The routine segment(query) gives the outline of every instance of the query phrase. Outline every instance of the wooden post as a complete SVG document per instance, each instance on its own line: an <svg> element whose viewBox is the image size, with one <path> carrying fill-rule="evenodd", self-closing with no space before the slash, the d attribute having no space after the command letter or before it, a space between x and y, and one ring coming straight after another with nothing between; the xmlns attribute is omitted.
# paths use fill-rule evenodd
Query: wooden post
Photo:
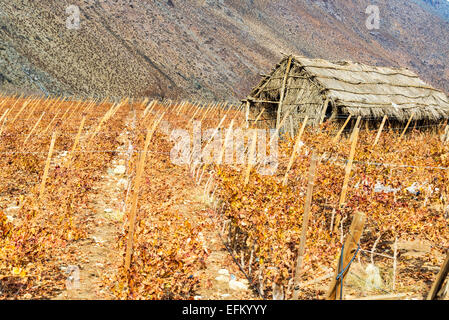
<svg viewBox="0 0 449 320"><path fill-rule="evenodd" d="M336 143L341 135L346 126L349 122L352 116L350 114L344 123L342 127L338 132L336 136L334 137L333 142L334 143Z"/></svg>
<svg viewBox="0 0 449 320"><path fill-rule="evenodd" d="M210 106L206 108L205 112L204 112L202 117L200 121L202 122L202 120L203 122L206 116L213 108L213 107L209 105Z"/></svg>
<svg viewBox="0 0 449 320"><path fill-rule="evenodd" d="M311 208L313 189L315 181L315 176L318 159L315 152L312 155L311 163L309 171L308 184L303 216L301 236L300 237L300 244L298 256L295 270L293 299L297 300L300 292L299 282L300 284L301 271L306 242L306 237L308 229L309 219Z"/></svg>
<svg viewBox="0 0 449 320"><path fill-rule="evenodd" d="M9 112L12 109L6 109L6 110L3 115L0 121L1 123L0 132L0 136L2 135L5 123L6 123L7 117L6 117Z"/></svg>
<svg viewBox="0 0 449 320"><path fill-rule="evenodd" d="M40 117L29 133L24 141L24 146L28 140L31 136L39 124L45 114L45 110L41 115Z"/></svg>
<svg viewBox="0 0 449 320"><path fill-rule="evenodd" d="M53 118L48 125L42 132L42 134L45 134L49 129L55 120L60 111L60 109L58 109L55 114Z"/></svg>
<svg viewBox="0 0 449 320"><path fill-rule="evenodd" d="M137 170L134 187L134 192L132 198L131 209L129 219L129 228L125 258L125 271L128 272L131 264L131 260L133 249L133 242L135 226L136 219L137 205L139 192L141 184L141 178L144 171L145 165L146 156L150 142L158 124L159 124L165 114L165 112L158 120L154 122L152 127L147 133L145 141L143 153L140 154Z"/></svg>
<svg viewBox="0 0 449 320"><path fill-rule="evenodd" d="M230 126L229 127L226 133L226 134L223 145L222 150L220 157L220 160L223 162L221 163L225 163L225 158L224 160L225 152L225 151L227 147L228 142L232 133L233 128L234 120L231 120Z"/></svg>
<svg viewBox="0 0 449 320"><path fill-rule="evenodd" d="M348 185L354 157L358 138L359 128L355 126L354 133L354 138L351 145L351 148L348 162L345 169L345 176L342 190L339 203L340 208L344 204L346 197L347 189Z"/></svg>
<svg viewBox="0 0 449 320"><path fill-rule="evenodd" d="M200 112L203 106L199 107L197 109L192 116L192 117L189 121L190 124L194 119L196 115Z"/></svg>
<svg viewBox="0 0 449 320"><path fill-rule="evenodd" d="M381 133L388 117L386 116L388 115L384 115L383 119L380 126L374 142L373 145L374 146L378 143Z"/></svg>
<svg viewBox="0 0 449 320"><path fill-rule="evenodd" d="M335 275L329 288L326 298L328 300L335 300L342 294L340 285L348 273L350 268L348 265L353 257L358 247L365 223L366 219L366 214L359 212L357 212L354 217L350 227L349 233L346 236L344 247L343 256L338 259L338 265L336 270ZM346 268L342 276L337 280L338 273L343 271L344 268Z"/></svg>
<svg viewBox="0 0 449 320"><path fill-rule="evenodd" d="M71 109L73 105L74 104L70 104L65 111L61 117L61 119L59 120L63 121L65 117Z"/></svg>
<svg viewBox="0 0 449 320"><path fill-rule="evenodd" d="M257 117L251 127L251 128L255 128L257 124L257 123L264 112L265 110L265 109L264 107Z"/></svg>
<svg viewBox="0 0 449 320"><path fill-rule="evenodd" d="M57 133L55 131L52 136L52 137L48 154L45 167L44 172L40 186L39 199L41 199L44 193L45 189L46 180L48 175L52 155L55 143Z"/></svg>
<svg viewBox="0 0 449 320"><path fill-rule="evenodd" d="M393 248L394 254L393 271L393 281L392 288L394 292L396 288L396 282L397 264L397 259L398 243L398 239L396 235L394 246Z"/></svg>
<svg viewBox="0 0 449 320"><path fill-rule="evenodd" d="M326 114L327 108L327 106L329 102L329 98L326 98L326 99L323 105L322 111L319 122L320 126L323 122Z"/></svg>
<svg viewBox="0 0 449 320"><path fill-rule="evenodd" d="M434 300L436 297L449 273L449 250L446 257L446 258L435 280L427 297L427 300Z"/></svg>
<svg viewBox="0 0 449 320"><path fill-rule="evenodd" d="M68 115L66 120L72 119L71 118L76 112L81 105L82 102L80 100L75 106L71 113Z"/></svg>
<svg viewBox="0 0 449 320"><path fill-rule="evenodd" d="M299 144L306 125L308 120L308 116L306 114L306 116L296 138L295 144L286 170L286 172L284 176L283 183L284 187L287 183L288 179L288 174L293 164L297 153L299 148Z"/></svg>
<svg viewBox="0 0 449 320"><path fill-rule="evenodd" d="M246 109L245 116L246 124L246 128L249 128L249 117L250 109L250 105L249 101L246 101Z"/></svg>
<svg viewBox="0 0 449 320"><path fill-rule="evenodd" d="M252 164L255 154L256 150L257 136L257 130L254 130L253 137L249 151L248 158L248 163L247 168L245 174L244 186L248 186L247 185L249 181L250 174L253 164Z"/></svg>
<svg viewBox="0 0 449 320"><path fill-rule="evenodd" d="M25 101L23 104L21 110L20 108L18 112L15 116L11 122L12 125L15 121L23 111L29 103L29 101ZM11 109L12 111L12 108Z"/></svg>
<svg viewBox="0 0 449 320"><path fill-rule="evenodd" d="M293 119L292 115L289 116L290 132L290 136L293 137L294 137L294 126Z"/></svg>
<svg viewBox="0 0 449 320"><path fill-rule="evenodd" d="M271 145L273 139L279 134L280 130L282 127L285 121L291 112L294 108L290 108L285 115L280 123L279 127L278 125L275 131L271 136L269 141L269 145Z"/></svg>
<svg viewBox="0 0 449 320"><path fill-rule="evenodd" d="M358 117L355 124L354 128L350 137L349 143L350 142L352 142L354 138L355 134L356 128L359 128L360 123L361 119L361 116L358 116Z"/></svg>
<svg viewBox="0 0 449 320"><path fill-rule="evenodd" d="M291 56L290 56L287 63L286 69L283 80L280 94L280 98L277 113L277 117L276 128L279 128L281 119L281 113L283 105L283 103L285 95L285 89L290 71L291 66L293 57Z"/></svg>
<svg viewBox="0 0 449 320"><path fill-rule="evenodd" d="M84 115L81 121L74 144L70 153L68 157L67 166L67 167L70 166L72 157L73 157L73 153L74 153L79 142L80 137L85 123L86 117L85 115Z"/></svg>
<svg viewBox="0 0 449 320"><path fill-rule="evenodd" d="M94 138L98 133L100 130L102 125L111 118L119 106L123 103L119 103L117 106L115 105L112 106L105 114L101 119L99 123L94 132L89 140L88 144L90 144Z"/></svg>
<svg viewBox="0 0 449 320"><path fill-rule="evenodd" d="M25 120L26 123L33 115L38 105L37 102L32 108L31 106L31 110L28 115L28 116Z"/></svg>
<svg viewBox="0 0 449 320"><path fill-rule="evenodd" d="M10 109L8 107L3 114L0 119L0 122L2 122L5 117L6 119L6 116L8 113Z"/></svg>
<svg viewBox="0 0 449 320"><path fill-rule="evenodd" d="M405 128L404 129L404 130L399 138L399 139L403 139L402 138L406 132L411 122L414 115L414 112L413 112L410 117L407 123Z"/></svg>

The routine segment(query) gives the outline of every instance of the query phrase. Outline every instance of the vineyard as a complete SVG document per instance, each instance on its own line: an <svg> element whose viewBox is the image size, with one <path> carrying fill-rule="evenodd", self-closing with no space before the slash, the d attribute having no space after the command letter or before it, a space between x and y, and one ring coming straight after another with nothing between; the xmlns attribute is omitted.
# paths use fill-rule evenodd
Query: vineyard
<svg viewBox="0 0 449 320"><path fill-rule="evenodd" d="M271 132L263 129L263 123L246 123L244 110L226 103L213 104L125 99L113 102L108 99L79 101L58 97L22 97L0 96L0 161L2 167L0 185L0 299L225 299L325 299L337 270L345 246L353 240L350 267L337 291L342 298L351 299L383 295L412 299L425 299L446 255L449 244L449 146L442 139L444 124L425 129L411 125L407 131L388 124L381 130L368 126L342 132L340 123L326 122L318 128L302 126L295 134ZM232 273L229 286L217 278L223 268ZM357 237L354 232L355 219L363 216L364 224ZM234 278L247 286L239 290L228 289ZM270 142L265 154L259 141ZM235 139L243 143L229 143Z"/></svg>

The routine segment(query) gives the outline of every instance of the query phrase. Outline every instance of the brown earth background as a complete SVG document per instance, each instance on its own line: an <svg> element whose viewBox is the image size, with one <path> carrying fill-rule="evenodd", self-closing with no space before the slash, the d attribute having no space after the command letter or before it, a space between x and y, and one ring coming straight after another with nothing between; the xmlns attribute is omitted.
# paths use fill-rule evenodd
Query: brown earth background
<svg viewBox="0 0 449 320"><path fill-rule="evenodd" d="M337 60L351 60L375 65L408 67L437 88L449 91L449 2L444 0L327 0L281 0L277 1L255 0L163 0L159 1L139 0L105 0L101 1L55 0L0 0L0 90L33 93L60 94L82 96L147 96L161 98L200 98L208 100L237 100L242 98L258 80L260 73L266 73L282 57L281 52ZM81 26L79 30L68 30L66 8L73 4L79 6L81 11ZM368 16L365 12L368 5L378 5L380 9L380 30L368 30L365 23Z"/></svg>

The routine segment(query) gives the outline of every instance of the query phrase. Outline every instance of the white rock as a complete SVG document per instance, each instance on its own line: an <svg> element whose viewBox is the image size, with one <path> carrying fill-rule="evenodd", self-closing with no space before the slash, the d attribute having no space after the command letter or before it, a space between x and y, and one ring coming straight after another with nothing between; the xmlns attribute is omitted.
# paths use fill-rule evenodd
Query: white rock
<svg viewBox="0 0 449 320"><path fill-rule="evenodd" d="M103 210L105 211L103 212L108 213L112 213L113 211L113 209L108 208Z"/></svg>
<svg viewBox="0 0 449 320"><path fill-rule="evenodd" d="M230 294L222 294L221 297L223 298L227 298L231 296Z"/></svg>
<svg viewBox="0 0 449 320"><path fill-rule="evenodd" d="M18 206L10 206L12 207L8 207L6 210L7 212L10 211L17 210L21 208Z"/></svg>
<svg viewBox="0 0 449 320"><path fill-rule="evenodd" d="M229 276L228 276L221 275L217 277L214 279L220 282L229 282L230 280Z"/></svg>
<svg viewBox="0 0 449 320"><path fill-rule="evenodd" d="M119 180L117 184L119 187L127 187L128 183L128 180L123 178Z"/></svg>
<svg viewBox="0 0 449 320"><path fill-rule="evenodd" d="M14 218L12 216L8 215L6 217L8 222L12 223L14 220Z"/></svg>
<svg viewBox="0 0 449 320"><path fill-rule="evenodd" d="M229 271L226 269L220 269L218 272L218 274L228 276L230 275Z"/></svg>
<svg viewBox="0 0 449 320"><path fill-rule="evenodd" d="M229 285L230 289L235 290L241 290L239 291L247 290L248 288L248 286L243 283L239 281L233 280L232 279L229 283Z"/></svg>
<svg viewBox="0 0 449 320"><path fill-rule="evenodd" d="M194 296L194 300L201 300L202 298L202 296Z"/></svg>
<svg viewBox="0 0 449 320"><path fill-rule="evenodd" d="M380 273L380 272L379 268L372 264L370 264L366 267L365 271L367 275L366 281L366 285L367 289L377 289L382 287L383 283Z"/></svg>
<svg viewBox="0 0 449 320"><path fill-rule="evenodd" d="M118 175L122 175L126 173L126 166L122 165L118 165L120 166L115 167L113 173L114 171L114 174Z"/></svg>
<svg viewBox="0 0 449 320"><path fill-rule="evenodd" d="M92 238L95 242L96 243L100 243L100 244L105 242L105 240L103 240L94 236L92 236Z"/></svg>

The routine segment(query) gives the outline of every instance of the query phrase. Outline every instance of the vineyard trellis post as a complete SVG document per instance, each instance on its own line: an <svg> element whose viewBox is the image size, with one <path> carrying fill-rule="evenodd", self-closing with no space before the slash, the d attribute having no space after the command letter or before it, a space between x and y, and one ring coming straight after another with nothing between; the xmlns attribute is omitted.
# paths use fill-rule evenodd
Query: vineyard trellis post
<svg viewBox="0 0 449 320"><path fill-rule="evenodd" d="M358 117L354 126L354 128L350 137L349 142L352 142L354 140L356 129L358 129L360 125L361 120L361 116L358 116ZM357 132L358 134L358 131Z"/></svg>
<svg viewBox="0 0 449 320"><path fill-rule="evenodd" d="M334 143L336 143L341 135L345 128L349 122L352 116L353 115L349 115L341 128L338 132L336 136L334 137L333 142Z"/></svg>
<svg viewBox="0 0 449 320"><path fill-rule="evenodd" d="M295 144L287 167L286 172L284 176L283 183L284 186L287 185L288 178L288 174L294 162L297 153L299 149L300 145L301 138L308 120L308 116L306 114L306 116L296 138Z"/></svg>
<svg viewBox="0 0 449 320"><path fill-rule="evenodd" d="M448 250L446 258L435 280L427 297L427 300L434 300L437 296L437 295L441 288L444 283L445 279L448 277L449 271L449 252Z"/></svg>
<svg viewBox="0 0 449 320"><path fill-rule="evenodd" d="M340 195L339 204L339 208L343 207L346 200L346 197L348 185L352 168L356 147L358 139L359 129L360 128L356 127L355 128L353 133L354 137L351 144L351 148L349 158L345 168L345 175L342 190ZM334 229L334 224L335 210L333 210L331 220L331 228L330 226L331 233L335 231L339 224L340 222L340 216L337 217L337 221L335 223L335 230Z"/></svg>
<svg viewBox="0 0 449 320"><path fill-rule="evenodd" d="M44 172L41 183L40 188L39 195L39 199L41 199L43 195L44 194L46 181L48 174L50 166L51 160L52 155L54 147L57 134L57 132L55 131L52 136L52 137L48 154L44 170Z"/></svg>
<svg viewBox="0 0 449 320"><path fill-rule="evenodd" d="M315 152L313 152L309 171L308 182L304 212L302 224L302 229L300 239L300 243L298 256L295 270L294 281L294 286L293 299L297 300L299 296L300 290L299 284L301 275L301 271L306 242L306 237L308 229L309 219L311 208L313 192L313 186L314 188L316 170L318 159Z"/></svg>
<svg viewBox="0 0 449 320"><path fill-rule="evenodd" d="M68 157L67 164L67 166L70 166L73 155L79 142L80 137L85 123L86 118L85 114L82 119L76 136L74 144L70 153Z"/></svg>
<svg viewBox="0 0 449 320"><path fill-rule="evenodd" d="M344 181L340 198L339 202L339 206L342 207L344 204L346 199L347 189L352 168L353 162L354 157L357 143L359 131L359 127L356 127L354 133L354 137L352 141L350 153L348 161L345 170L345 174Z"/></svg>
<svg viewBox="0 0 449 320"><path fill-rule="evenodd" d="M129 219L129 229L126 249L125 258L125 271L128 272L131 264L131 260L133 249L133 242L135 226L137 207L138 198L141 182L141 178L144 172L146 156L150 142L155 131L158 125L161 121L165 114L164 112L157 121L156 119L151 129L147 133L144 146L144 149L139 158L139 161L137 166L137 170L134 187L134 192L132 198L131 209Z"/></svg>
<svg viewBox="0 0 449 320"><path fill-rule="evenodd" d="M249 179L252 167L253 167L253 161L255 154L256 150L257 136L257 130L255 130L253 129L254 132L252 136L252 141L249 149L248 160L247 168L245 174L244 186L247 186Z"/></svg>
<svg viewBox="0 0 449 320"><path fill-rule="evenodd" d="M413 119L415 113L413 112L410 117L402 133L399 138L400 139L402 139L406 132L412 120L412 117Z"/></svg>
<svg viewBox="0 0 449 320"><path fill-rule="evenodd" d="M387 114L386 116L385 114L383 118L377 134L374 142L373 145L374 146L378 143L381 133L388 117L387 118Z"/></svg>
<svg viewBox="0 0 449 320"><path fill-rule="evenodd" d="M350 228L349 232L346 237L343 247L342 253L338 260L338 265L335 274L328 291L326 298L328 300L336 300L338 296L342 297L342 293L341 288L345 278L348 273L350 268L350 264L357 253L359 247L359 243L364 227L366 220L366 215L361 212L357 212L354 216Z"/></svg>

